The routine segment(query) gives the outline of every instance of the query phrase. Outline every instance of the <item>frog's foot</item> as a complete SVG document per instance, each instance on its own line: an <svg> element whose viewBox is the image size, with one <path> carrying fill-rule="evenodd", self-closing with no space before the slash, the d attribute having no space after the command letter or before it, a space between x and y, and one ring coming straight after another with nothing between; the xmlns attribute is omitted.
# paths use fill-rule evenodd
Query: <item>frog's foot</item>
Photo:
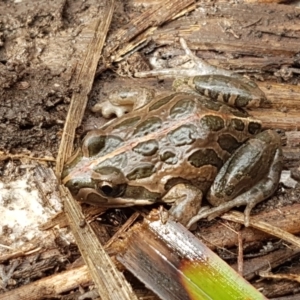
<svg viewBox="0 0 300 300"><path fill-rule="evenodd" d="M103 117L108 118L112 117L110 116L115 116L120 117L132 110L132 106L120 106L112 104L109 100L107 100L100 103L98 103L92 107L92 111L96 113L100 112L101 113Z"/></svg>
<svg viewBox="0 0 300 300"><path fill-rule="evenodd" d="M174 203L169 211L171 217L185 226L193 216L197 214L201 206L201 202L203 194L199 189L191 185L187 184L177 184L169 190L169 192L163 197L162 201L166 203Z"/></svg>
<svg viewBox="0 0 300 300"><path fill-rule="evenodd" d="M216 207L203 209L201 208L198 214L191 218L187 225L186 226L188 229L193 228L195 223L202 219L208 218L206 219L211 220L219 216L233 208L238 206L247 204L248 199L239 199L239 201L235 201L235 200L219 205L221 206ZM246 214L245 216L245 222L247 218L249 220L249 216L246 217ZM250 210L249 213L250 215Z"/></svg>
<svg viewBox="0 0 300 300"><path fill-rule="evenodd" d="M185 54L192 63L187 67L181 65L173 68L152 70L150 71L136 72L134 76L139 77L164 76L171 77L190 77L204 75L218 75L231 76L233 72L226 70L210 65L203 60L192 53L192 52L188 47L184 39L180 37L180 42L181 46L185 52Z"/></svg>
<svg viewBox="0 0 300 300"><path fill-rule="evenodd" d="M153 99L154 95L154 91L151 89L143 87L121 87L115 91L111 91L108 100L98 103L92 108L92 112L100 112L106 119L114 115L120 117L129 112L133 110L136 110L142 107L148 103Z"/></svg>
<svg viewBox="0 0 300 300"><path fill-rule="evenodd" d="M217 75L232 76L232 72L227 70L216 67L211 65L207 63L203 60L195 55L189 48L186 43L186 41L182 38L180 38L180 43L187 56L193 61L194 65L194 71L198 72L194 75L189 75L187 76L204 75Z"/></svg>
<svg viewBox="0 0 300 300"><path fill-rule="evenodd" d="M209 221L219 216L233 208L246 205L244 212L244 225L248 228L250 221L250 214L252 209L259 203L273 194L276 189L278 184L274 182L272 178L267 178L262 180L250 190L241 195L236 198L217 207L212 208L203 210L201 209L198 214L191 219L187 224L187 228L189 228L195 224L195 223L201 219L207 218Z"/></svg>
<svg viewBox="0 0 300 300"><path fill-rule="evenodd" d="M186 226L188 229L192 227L197 222L202 219L207 218L209 221L227 212L233 208L246 205L244 212L244 224L247 228L249 225L250 214L253 207L258 203L264 200L265 198L261 188L266 183L270 185L273 182L268 182L262 181L254 188L231 201L220 205L220 206L204 210L201 209L197 215L192 218Z"/></svg>

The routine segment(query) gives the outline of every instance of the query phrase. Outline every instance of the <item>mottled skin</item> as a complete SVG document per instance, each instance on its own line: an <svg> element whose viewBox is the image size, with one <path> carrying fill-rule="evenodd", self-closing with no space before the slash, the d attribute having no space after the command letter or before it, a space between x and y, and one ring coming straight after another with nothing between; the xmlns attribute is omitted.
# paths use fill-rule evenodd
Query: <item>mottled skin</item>
<svg viewBox="0 0 300 300"><path fill-rule="evenodd" d="M236 201L238 195L252 190L269 177L272 169L277 167L279 172L271 176L272 186L264 197L259 196L259 203L276 190L280 172L280 139L274 131L265 131L257 136L261 126L259 122L239 111L224 104L214 102L202 96L197 96L184 93L175 93L161 99L157 99L137 111L134 111L115 120L101 130L95 130L88 133L76 155L64 167L63 181L77 200L97 205L113 207L151 204L158 201L171 202L196 189L196 204L190 199L192 207L182 213L178 208L172 213L185 224L195 215L200 208L202 195L206 195L212 205L218 206L231 201L230 206L245 205L248 200L243 195L242 200Z"/></svg>
<svg viewBox="0 0 300 300"><path fill-rule="evenodd" d="M89 132L83 141L82 145L66 164L62 176L63 182L78 201L109 207L117 207L152 204L156 202L173 203L170 213L173 217L189 227L201 218L218 215L235 206L247 205L245 212L245 224L249 224L249 215L252 207L273 194L278 185L282 164L282 159L280 138L274 131L268 130L260 133L261 123L240 110L212 100L217 100L240 106L254 105L265 100L263 93L252 82L248 83L241 78L230 78L224 75L207 75L183 80L193 91L171 93L161 98L155 98L140 108L136 103L139 97L130 97L129 101L138 108L110 122L101 129ZM215 208L206 211L201 210L201 201L204 196ZM209 90L209 86L223 86L219 89ZM243 91L235 93L235 89ZM120 102L124 103L123 95ZM103 105L97 108L103 110ZM119 101L115 100L113 106ZM194 90L201 94L196 94Z"/></svg>

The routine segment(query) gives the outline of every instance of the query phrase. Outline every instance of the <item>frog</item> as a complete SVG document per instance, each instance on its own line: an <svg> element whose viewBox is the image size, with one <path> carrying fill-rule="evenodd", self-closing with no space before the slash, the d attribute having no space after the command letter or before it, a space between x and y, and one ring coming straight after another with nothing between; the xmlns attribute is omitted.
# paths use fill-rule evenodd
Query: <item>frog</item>
<svg viewBox="0 0 300 300"><path fill-rule="evenodd" d="M211 219L224 213L235 207L246 206L244 213L244 224L249 227L251 210L254 206L273 195L278 187L282 166L282 152L280 136L273 130L262 130L262 124L246 112L245 107L258 106L268 102L264 94L254 82L217 67L211 66L192 53L184 40L180 39L181 46L196 66L192 71L175 70L182 77L174 81L176 90L160 96L154 96L152 91L144 92L139 86L136 93L133 88L128 88L119 98L113 97L94 107L94 111L101 111L103 115L109 116L113 111L118 117L106 123L102 128L89 131L82 141L81 145L67 161L62 174L62 183L66 186L77 201L108 208L151 205L157 203L170 204L169 214L171 218L181 223L188 228L193 228L198 221L203 218ZM204 199L210 206L203 206ZM160 69L161 74L167 71ZM138 74L142 77L146 74Z"/></svg>

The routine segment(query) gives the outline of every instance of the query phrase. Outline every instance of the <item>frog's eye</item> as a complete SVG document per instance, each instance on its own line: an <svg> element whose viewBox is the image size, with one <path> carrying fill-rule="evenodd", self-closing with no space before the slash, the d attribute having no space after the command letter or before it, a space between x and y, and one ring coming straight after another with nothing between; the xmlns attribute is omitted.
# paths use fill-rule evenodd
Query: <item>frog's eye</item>
<svg viewBox="0 0 300 300"><path fill-rule="evenodd" d="M99 187L102 193L107 196L110 196L113 190L112 185L108 182L102 182Z"/></svg>
<svg viewBox="0 0 300 300"><path fill-rule="evenodd" d="M115 197L120 196L124 193L125 189L125 185L123 184L118 185L114 185L110 182L106 181L103 181L98 184L98 191L105 197Z"/></svg>

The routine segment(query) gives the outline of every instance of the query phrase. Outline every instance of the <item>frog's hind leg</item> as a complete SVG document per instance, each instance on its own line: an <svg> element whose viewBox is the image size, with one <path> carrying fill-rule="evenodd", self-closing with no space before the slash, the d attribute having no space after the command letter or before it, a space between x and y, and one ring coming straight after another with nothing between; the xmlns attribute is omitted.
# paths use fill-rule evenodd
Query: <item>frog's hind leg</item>
<svg viewBox="0 0 300 300"><path fill-rule="evenodd" d="M274 159L270 167L268 175L260 181L250 190L241 196L245 195L245 198L250 199L249 203L248 201L244 212L245 218L245 226L248 226L249 224L250 213L253 207L265 199L273 195L277 188L280 178L282 167L282 151L280 147L275 153Z"/></svg>
<svg viewBox="0 0 300 300"><path fill-rule="evenodd" d="M281 174L278 171L281 158L281 151L278 149L273 163L270 169L269 175L265 178L260 181L248 191L242 194L229 202L226 202L216 207L210 209L200 210L199 213L190 220L187 225L187 228L191 228L195 223L201 219L208 218L209 221L235 207L246 205L244 212L244 223L246 227L249 226L249 220L251 211L254 206L269 197L276 191L278 184L279 178L278 174Z"/></svg>
<svg viewBox="0 0 300 300"><path fill-rule="evenodd" d="M189 227L202 218L207 218L212 219L217 216L230 210L231 208L246 205L244 213L245 217L245 226L249 226L249 217L251 210L255 205L269 197L276 191L279 182L282 166L282 154L280 138L277 133L271 130L267 130L259 134L238 149L224 165L219 172L211 189L207 197L209 202L216 207L203 211L199 211L198 215L191 219L187 226Z"/></svg>
<svg viewBox="0 0 300 300"><path fill-rule="evenodd" d="M224 69L213 66L207 63L203 60L192 53L192 52L187 45L184 39L180 37L180 44L189 60L192 62L192 66L186 68L179 66L172 68L163 69L159 69L148 71L135 72L135 76L138 77L163 76L170 77L190 77L204 75L216 75L231 76L232 72Z"/></svg>
<svg viewBox="0 0 300 300"><path fill-rule="evenodd" d="M205 61L194 54L187 45L185 40L182 38L180 38L180 43L187 56L193 61L194 65L194 70L195 74L190 74L187 76L206 75L215 75L232 76L232 71L230 71L220 68L216 67L205 62Z"/></svg>

